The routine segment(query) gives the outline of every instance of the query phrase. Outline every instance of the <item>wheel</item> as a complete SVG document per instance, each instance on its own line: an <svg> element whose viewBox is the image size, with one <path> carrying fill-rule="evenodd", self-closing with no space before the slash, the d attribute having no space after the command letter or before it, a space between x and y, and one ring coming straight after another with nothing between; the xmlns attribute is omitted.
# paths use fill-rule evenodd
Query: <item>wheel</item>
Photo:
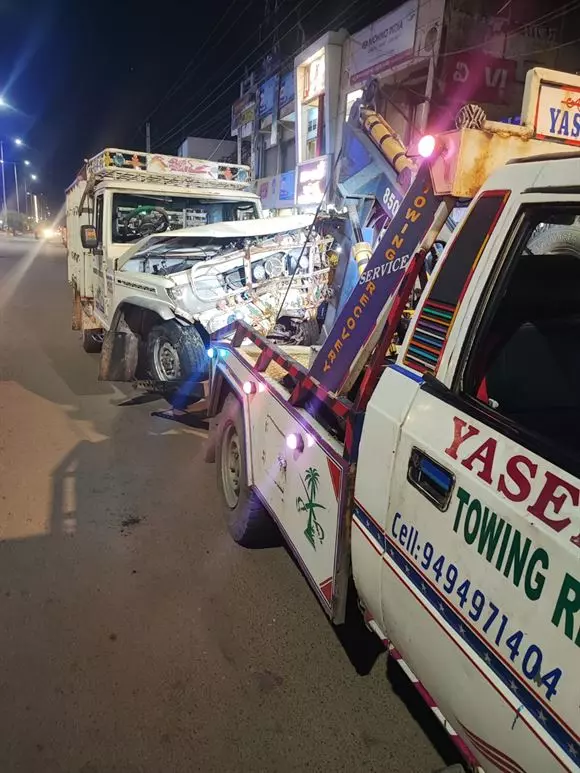
<svg viewBox="0 0 580 773"><path fill-rule="evenodd" d="M102 348L102 341L103 335L101 330L93 329L83 331L83 349L88 353L100 353Z"/></svg>
<svg viewBox="0 0 580 773"><path fill-rule="evenodd" d="M230 394L226 399L221 413L217 431L216 458L217 482L221 494L223 511L228 529L235 542L246 547L263 547L275 544L280 540L274 523L254 493L248 485L246 471L246 449L243 419L241 405L234 395Z"/></svg>
<svg viewBox="0 0 580 773"><path fill-rule="evenodd" d="M311 346L316 344L320 336L320 327L317 319L305 319L300 324L300 331L302 338L301 344L304 346Z"/></svg>
<svg viewBox="0 0 580 773"><path fill-rule="evenodd" d="M178 381L186 379L193 381L201 381L207 373L208 367L208 360L206 348L199 332L193 325L182 326L175 320L170 320L152 328L147 339L147 360L149 373L152 378L162 382Z"/></svg>

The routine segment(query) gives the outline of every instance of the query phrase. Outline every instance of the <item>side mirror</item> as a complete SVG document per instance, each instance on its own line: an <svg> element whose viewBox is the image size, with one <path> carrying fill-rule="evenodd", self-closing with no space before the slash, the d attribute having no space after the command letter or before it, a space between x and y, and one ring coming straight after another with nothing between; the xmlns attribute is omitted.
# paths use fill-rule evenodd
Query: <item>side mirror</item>
<svg viewBox="0 0 580 773"><path fill-rule="evenodd" d="M82 225L80 230L81 242L84 249L94 249L98 246L98 242L97 233L95 227L91 225Z"/></svg>

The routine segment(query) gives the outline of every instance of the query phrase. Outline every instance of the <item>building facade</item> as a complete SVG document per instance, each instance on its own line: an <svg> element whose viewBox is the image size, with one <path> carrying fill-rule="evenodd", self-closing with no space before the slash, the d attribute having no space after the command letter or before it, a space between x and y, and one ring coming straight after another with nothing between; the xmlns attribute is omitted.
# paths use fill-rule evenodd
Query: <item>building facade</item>
<svg viewBox="0 0 580 773"><path fill-rule="evenodd" d="M580 48L573 35L579 11L542 11L537 0L511 0L494 13L483 0L407 0L360 31L329 31L294 57L292 65L271 59L268 66L246 77L232 111L232 135L236 137L238 162L249 163L265 210L270 214L315 211L326 192L325 203L354 204L363 220L377 201L386 217L392 216L393 184L380 153L349 118L370 79L374 79L374 106L411 150L425 132L435 133L452 129L459 109L468 102L480 104L490 120L519 121L526 72L537 65L572 72L580 71Z"/></svg>

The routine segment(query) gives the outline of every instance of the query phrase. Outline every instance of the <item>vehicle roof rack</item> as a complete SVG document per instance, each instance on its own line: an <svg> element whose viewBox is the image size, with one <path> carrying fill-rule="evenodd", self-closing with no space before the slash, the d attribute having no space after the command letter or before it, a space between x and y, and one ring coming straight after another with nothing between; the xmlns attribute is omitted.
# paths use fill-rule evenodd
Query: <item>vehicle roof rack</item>
<svg viewBox="0 0 580 773"><path fill-rule="evenodd" d="M187 187L215 187L233 190L248 189L251 178L249 167L241 165L184 157L133 151L114 148L108 148L86 161L85 167L87 179L91 178L104 179L115 179L164 185L174 184Z"/></svg>

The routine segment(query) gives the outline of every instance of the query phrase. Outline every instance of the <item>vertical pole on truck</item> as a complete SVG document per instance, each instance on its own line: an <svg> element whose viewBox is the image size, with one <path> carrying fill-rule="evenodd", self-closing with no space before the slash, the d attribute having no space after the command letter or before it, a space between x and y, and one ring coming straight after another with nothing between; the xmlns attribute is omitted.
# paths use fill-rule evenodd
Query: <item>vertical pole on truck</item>
<svg viewBox="0 0 580 773"><path fill-rule="evenodd" d="M146 137L146 152L149 153L151 152L151 128L150 121L147 121L145 125Z"/></svg>

